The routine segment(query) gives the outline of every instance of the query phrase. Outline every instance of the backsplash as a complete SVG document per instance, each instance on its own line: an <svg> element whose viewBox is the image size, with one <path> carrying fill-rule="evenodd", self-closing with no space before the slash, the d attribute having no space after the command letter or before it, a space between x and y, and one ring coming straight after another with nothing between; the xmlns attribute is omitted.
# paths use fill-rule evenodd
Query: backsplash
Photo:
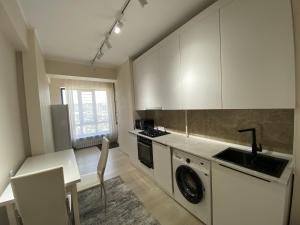
<svg viewBox="0 0 300 225"><path fill-rule="evenodd" d="M294 110L288 109L266 109L262 110L188 110L188 121L189 133L193 135L198 135L213 138L219 140L231 142L250 146L251 140L251 134L236 132L240 129L253 127L257 129L257 142L262 144L264 149L280 152L292 154L293 150L294 117ZM154 118L156 126L162 126L175 131L185 132L185 112L181 110L176 110L174 111L155 111L137 112L141 118Z"/></svg>

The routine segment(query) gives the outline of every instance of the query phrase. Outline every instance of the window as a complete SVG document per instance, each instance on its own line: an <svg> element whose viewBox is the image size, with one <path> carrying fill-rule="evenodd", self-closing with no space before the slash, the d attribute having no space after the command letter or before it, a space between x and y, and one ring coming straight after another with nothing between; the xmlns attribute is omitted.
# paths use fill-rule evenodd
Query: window
<svg viewBox="0 0 300 225"><path fill-rule="evenodd" d="M66 91L64 87L62 87L61 89L60 87L61 100L62 104L65 104L63 105L67 104L66 95Z"/></svg>
<svg viewBox="0 0 300 225"><path fill-rule="evenodd" d="M72 113L73 125L73 129L75 129L74 135L76 139L81 138L99 135L110 134L110 121L108 107L107 97L107 93L105 90L101 91L95 90L72 90L71 96L72 100L72 110L69 111ZM64 97L62 102L65 102Z"/></svg>

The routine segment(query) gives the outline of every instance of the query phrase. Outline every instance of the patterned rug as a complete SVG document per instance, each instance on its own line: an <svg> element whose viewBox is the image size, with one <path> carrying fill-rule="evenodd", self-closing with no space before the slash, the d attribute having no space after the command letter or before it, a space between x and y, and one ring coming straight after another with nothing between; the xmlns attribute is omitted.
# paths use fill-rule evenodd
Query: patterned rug
<svg viewBox="0 0 300 225"><path fill-rule="evenodd" d="M123 180L120 177L116 177L109 180L105 181L105 185L107 194L107 211L105 216L104 202L101 198L100 187L98 186L83 191L78 193L81 225L150 225L160 225L160 223L147 212L142 203L130 189L124 184Z"/></svg>

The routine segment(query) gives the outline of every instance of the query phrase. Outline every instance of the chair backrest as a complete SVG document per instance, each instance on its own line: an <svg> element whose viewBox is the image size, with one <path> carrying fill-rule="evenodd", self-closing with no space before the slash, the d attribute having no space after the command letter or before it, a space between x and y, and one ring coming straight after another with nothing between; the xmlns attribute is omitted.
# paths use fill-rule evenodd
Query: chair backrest
<svg viewBox="0 0 300 225"><path fill-rule="evenodd" d="M66 195L64 183L63 168L59 167L35 173L12 177L11 182L12 187L18 210L24 225L68 225L69 221L66 203Z"/></svg>
<svg viewBox="0 0 300 225"><path fill-rule="evenodd" d="M100 179L100 181L103 181L103 178L107 162L109 147L109 140L105 137L103 137L102 144L101 152L97 168L98 175Z"/></svg>

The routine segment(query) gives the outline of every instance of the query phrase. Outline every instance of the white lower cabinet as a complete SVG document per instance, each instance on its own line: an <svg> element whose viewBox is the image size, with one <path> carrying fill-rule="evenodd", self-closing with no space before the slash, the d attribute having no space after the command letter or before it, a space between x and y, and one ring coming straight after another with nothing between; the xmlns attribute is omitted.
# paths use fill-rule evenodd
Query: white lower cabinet
<svg viewBox="0 0 300 225"><path fill-rule="evenodd" d="M128 154L131 162L136 166L138 165L138 153L137 140L137 136L135 134L129 133L128 132L128 136L129 140L128 139L129 145Z"/></svg>
<svg viewBox="0 0 300 225"><path fill-rule="evenodd" d="M169 146L167 146L154 142L153 143L153 151L154 171L154 178L155 180L161 188L165 191L170 194L172 194L173 190L172 181L172 176L171 155L171 150Z"/></svg>
<svg viewBox="0 0 300 225"><path fill-rule="evenodd" d="M290 199L291 180L287 185L271 182L254 177L221 165L217 163L212 163L212 178L213 210L213 225L286 225L288 220L289 203Z"/></svg>

